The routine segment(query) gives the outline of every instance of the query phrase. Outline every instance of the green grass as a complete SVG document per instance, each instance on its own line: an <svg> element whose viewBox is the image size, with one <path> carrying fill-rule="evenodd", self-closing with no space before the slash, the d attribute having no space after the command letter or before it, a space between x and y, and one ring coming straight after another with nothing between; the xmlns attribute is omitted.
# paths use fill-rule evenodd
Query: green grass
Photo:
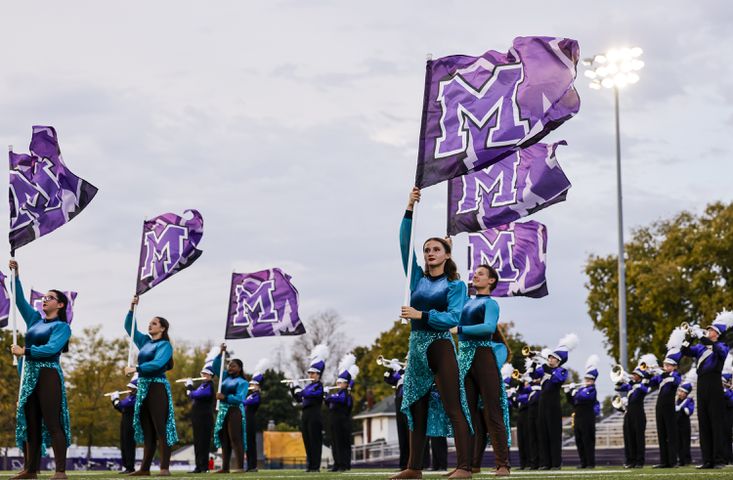
<svg viewBox="0 0 733 480"><path fill-rule="evenodd" d="M567 468L560 471L513 471L510 478L542 479L551 478L568 478L574 480L599 479L608 480L624 479L681 480L694 475L696 479L701 478L733 479L733 468L729 467L721 470L698 470L688 467L671 470L659 470L648 467L643 469L626 470L615 467L598 468L592 472ZM174 472L173 477L180 479L219 479L223 480L232 479L300 479L316 480L351 479L356 480L387 479L395 471L387 470L360 469L345 473L308 473L298 470L261 470L257 473L221 475L196 475ZM81 472L71 471L67 473L71 479L89 479L98 480L104 478L128 478L113 472ZM424 478L436 480L444 478L440 472L425 472ZM494 478L488 470L484 470L481 474L474 475L474 478ZM50 478L50 472L45 472L39 478ZM0 476L4 477L11 472L0 472Z"/></svg>

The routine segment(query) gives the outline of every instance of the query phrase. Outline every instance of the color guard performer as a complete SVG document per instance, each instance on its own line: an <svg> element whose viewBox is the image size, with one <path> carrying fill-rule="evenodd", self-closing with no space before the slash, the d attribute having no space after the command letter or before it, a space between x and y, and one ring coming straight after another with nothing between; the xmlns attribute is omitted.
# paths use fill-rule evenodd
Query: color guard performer
<svg viewBox="0 0 733 480"><path fill-rule="evenodd" d="M244 366L240 359L234 358L228 361L227 366L220 381L220 391L215 395L218 402L218 410L214 427L214 446L222 449L222 468L215 473L222 474L230 473L230 464L233 452L234 455L235 472L242 472L244 467L244 454L246 447L246 418L244 408L244 402L248 389L249 382L244 378ZM213 361L212 368L214 372L220 373L222 358L226 353L226 344L221 344L221 354Z"/></svg>
<svg viewBox="0 0 733 480"><path fill-rule="evenodd" d="M296 401L302 404L301 430L307 458L306 472L319 472L320 468L322 448L322 437L323 425L321 413L324 392L320 377L325 368L325 360L328 355L328 347L323 344L318 344L311 353L311 364L307 372L310 382L304 387L291 383L291 393Z"/></svg>
<svg viewBox="0 0 733 480"><path fill-rule="evenodd" d="M153 317L148 324L148 335L142 334L136 327L133 333L133 310L138 301L138 297L134 296L130 308L125 320L125 329L128 335L134 334L133 341L139 350L137 358L138 366L124 367L123 371L127 375L138 373L138 391L135 404L134 423L136 443L144 443L144 454L140 469L130 476L149 476L156 447L159 446L160 468L159 476L170 476L169 465L172 445L178 442L171 390L165 372L173 368L173 351L169 336L169 323L164 317Z"/></svg>
<svg viewBox="0 0 733 480"><path fill-rule="evenodd" d="M690 445L691 443L691 429L690 418L694 411L695 406L694 401L689 395L693 389L692 385L696 380L697 376L694 367L686 374L682 384L678 388L675 406L678 435L678 444L679 448L678 453L680 467L681 466L691 465L692 461Z"/></svg>
<svg viewBox="0 0 733 480"><path fill-rule="evenodd" d="M247 467L246 472L257 472L257 445L256 434L257 430L256 413L261 403L261 387L264 380L264 374L269 363L268 359L261 359L255 367L254 373L249 384L249 392L244 402L246 421Z"/></svg>
<svg viewBox="0 0 733 480"><path fill-rule="evenodd" d="M400 230L400 242L404 269L408 270L408 262L412 262L412 275L409 280L411 295L410 306L402 306L400 317L411 320L410 353L404 381L402 410L406 415L411 429L410 438L410 456L407 469L393 476L394 479L422 478L422 457L428 436L454 436L457 456L457 468L450 478L471 478L471 430L465 392L460 378L455 349L449 329L458 324L466 297L466 285L459 280L457 267L451 257L451 244L443 238L430 238L423 245L424 270L417 265L416 257L408 258L413 206L420 198L420 190L415 187L411 193ZM436 385L442 402L430 402L432 385ZM428 418L444 418L448 420L428 422Z"/></svg>
<svg viewBox="0 0 733 480"><path fill-rule="evenodd" d="M339 364L338 370L341 372L336 381L335 391L331 392L326 396L325 401L329 411L331 432L331 440L334 463L330 471L337 472L343 472L350 469L351 447L351 413L353 406L353 401L349 389L349 384L358 374L359 368L355 363L355 356L349 353L345 355Z"/></svg>
<svg viewBox="0 0 733 480"><path fill-rule="evenodd" d="M681 353L677 347L668 351L663 362L663 370L652 377L649 384L651 390L659 388L655 411L658 441L660 452L660 463L655 465L654 468L673 468L677 466L678 450L678 434L675 408L676 392L681 382L681 377L677 371L677 365L681 358Z"/></svg>
<svg viewBox="0 0 733 480"><path fill-rule="evenodd" d="M578 342L578 336L571 333L562 338L556 348L548 354L545 364L536 368L534 372L535 378L540 378L542 387L538 410L540 425L540 461L542 470L557 470L561 468L562 462L562 419L560 391L562 384L568 379L568 371L561 366L568 360L568 352L576 347Z"/></svg>
<svg viewBox="0 0 733 480"><path fill-rule="evenodd" d="M721 417L724 407L723 387L721 378L722 368L729 351L728 345L720 341L720 336L725 333L733 321L733 312L723 311L716 318L711 325L705 330L690 327L691 336L684 341L681 351L683 355L695 358L698 377L697 390L697 397L698 419L700 431L700 443L703 459L703 463L697 468L706 469L721 468L725 461L724 426ZM696 339L700 342L690 345Z"/></svg>
<svg viewBox="0 0 733 480"><path fill-rule="evenodd" d="M189 398L192 402L190 416L192 424L195 459L195 469L189 473L208 473L208 461L213 430L214 420L213 422L214 400L216 391L212 380L215 373L213 363L221 349L213 347L207 356L203 367L200 372L203 381L195 389L193 379L186 379L185 386Z"/></svg>
<svg viewBox="0 0 733 480"><path fill-rule="evenodd" d="M584 380L583 385L573 384L564 387L567 393L568 402L573 405L574 419L574 435L580 461L579 469L595 469L595 448L596 418L600 413L600 405L597 399L597 394L595 384L598 374L597 366L599 359L598 355L593 354L586 360Z"/></svg>
<svg viewBox="0 0 733 480"><path fill-rule="evenodd" d="M642 355L640 362L629 377L625 372L614 369L611 373L612 379L616 384L616 391L626 396L624 404L625 412L623 425L625 458L626 456L625 468L643 468L645 461L645 444L646 414L644 408L644 399L649 392L648 383L648 371L650 367L657 365L657 361L653 354Z"/></svg>
<svg viewBox="0 0 733 480"><path fill-rule="evenodd" d="M49 438L53 449L56 468L52 479L66 479L66 453L71 440L69 414L66 398L64 378L60 363L60 354L67 351L71 330L66 320L66 307L69 301L60 290L49 290L42 299L42 308L46 319L26 300L18 272L18 262L11 260L8 267L16 272L15 282L16 304L27 327L24 347L12 344L11 353L17 357L23 357L21 388L18 400L16 418L16 444L24 453L25 463L22 472L10 478L17 479L35 479L40 469L40 460L43 447L43 437Z"/></svg>
<svg viewBox="0 0 733 480"><path fill-rule="evenodd" d="M132 380L127 384L127 388L131 390L129 394L120 401L120 392L113 392L110 396L113 407L122 414L120 424L120 445L122 468L121 474L127 474L135 472L135 461L136 445L134 435L134 427L133 423L134 413L134 407L136 402L137 380L137 376L133 376Z"/></svg>

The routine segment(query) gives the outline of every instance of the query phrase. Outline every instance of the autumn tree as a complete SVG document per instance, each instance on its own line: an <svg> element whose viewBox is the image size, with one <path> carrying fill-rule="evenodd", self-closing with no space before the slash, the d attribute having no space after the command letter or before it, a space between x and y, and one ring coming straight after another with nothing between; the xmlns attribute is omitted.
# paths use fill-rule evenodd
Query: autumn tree
<svg viewBox="0 0 733 480"><path fill-rule="evenodd" d="M654 353L659 359L665 352L665 344L672 329L684 322L708 325L723 308L733 308L733 231L733 204L713 203L699 215L683 212L670 219L662 220L635 230L630 241L626 243L627 335L629 356L633 358L645 353ZM606 350L611 357L618 358L618 290L617 257L613 255L591 255L585 265L588 312L594 325L605 337Z"/></svg>
<svg viewBox="0 0 733 480"><path fill-rule="evenodd" d="M288 372L290 374L304 375L310 364L309 356L314 347L319 344L326 344L329 348L329 355L326 361L326 370L323 374L323 381L327 383L334 381L337 375L336 369L341 358L350 351L350 341L343 331L342 320L338 313L332 310L327 310L313 315L305 321L305 325L307 333L298 337L291 348L291 364L294 371Z"/></svg>

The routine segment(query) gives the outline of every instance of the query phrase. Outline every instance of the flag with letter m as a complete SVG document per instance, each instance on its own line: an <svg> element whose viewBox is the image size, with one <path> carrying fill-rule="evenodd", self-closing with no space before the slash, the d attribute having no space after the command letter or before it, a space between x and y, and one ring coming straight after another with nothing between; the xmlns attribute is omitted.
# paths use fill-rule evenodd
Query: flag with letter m
<svg viewBox="0 0 733 480"><path fill-rule="evenodd" d="M184 217L171 213L166 213L144 222L137 283L136 294L141 295L174 274L190 266L203 252L196 247L203 237L203 218L197 210L185 210Z"/></svg>
<svg viewBox="0 0 733 480"><path fill-rule="evenodd" d="M517 37L508 53L489 51L478 57L461 55L448 56L427 62L424 100L415 185L421 188L436 184L488 166L510 155L517 150L535 143L578 112L580 104L579 97L574 87L579 50L578 43L573 39L545 37Z"/></svg>
<svg viewBox="0 0 733 480"><path fill-rule="evenodd" d="M302 335L307 332L298 315L298 292L291 282L291 277L278 268L274 268L253 273L233 273L232 277L226 327L225 339L237 339L257 337Z"/></svg>
<svg viewBox="0 0 733 480"><path fill-rule="evenodd" d="M468 259L470 281L477 268L483 264L490 265L497 271L499 279L496 287L490 294L497 297L524 296L538 298L548 295L545 275L546 269L547 229L543 224L535 221L529 221L524 223L513 223L490 229L482 232L469 234Z"/></svg>

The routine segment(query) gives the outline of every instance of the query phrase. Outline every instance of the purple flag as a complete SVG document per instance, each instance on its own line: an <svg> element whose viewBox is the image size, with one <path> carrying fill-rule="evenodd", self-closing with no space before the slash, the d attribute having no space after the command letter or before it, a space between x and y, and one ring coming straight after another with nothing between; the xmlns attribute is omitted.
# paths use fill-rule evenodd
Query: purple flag
<svg viewBox="0 0 733 480"><path fill-rule="evenodd" d="M29 302L41 315L41 317L45 319L45 313L43 312L42 305L43 302L42 297L46 294L41 292L31 289ZM73 309L77 295L77 292L69 291L63 291L69 301L66 307L66 314L67 324L71 325L73 318Z"/></svg>
<svg viewBox="0 0 733 480"><path fill-rule="evenodd" d="M579 53L578 43L573 39L544 37L517 37L508 53L489 51L478 57L458 55L427 61L426 82L415 185L422 188L486 167L510 155L518 149L535 143L578 112L580 103L574 84Z"/></svg>
<svg viewBox="0 0 733 480"><path fill-rule="evenodd" d="M484 169L450 180L448 184L448 235L455 235L461 232L476 232L513 222L551 205L565 200L567 192L571 185L557 161L555 152L558 145L565 145L565 141L549 145L538 143L523 149Z"/></svg>
<svg viewBox="0 0 733 480"><path fill-rule="evenodd" d="M10 310L11 302L9 293L6 287L5 281L7 277L0 271L0 328L5 328L8 324L9 314Z"/></svg>
<svg viewBox="0 0 733 480"><path fill-rule="evenodd" d="M141 295L174 274L188 267L201 255L202 251L196 248L203 235L203 219L199 211L191 209L184 212L185 218L172 213L166 213L144 222L137 285L137 295Z"/></svg>
<svg viewBox="0 0 733 480"><path fill-rule="evenodd" d="M545 225L535 221L529 221L525 223L513 223L490 229L483 232L469 234L468 258L469 268L469 281L473 276L475 269L482 264L488 264L495 268L499 276L499 283L491 295L497 297L524 296L539 298L548 294L545 277L547 233Z"/></svg>
<svg viewBox="0 0 733 480"><path fill-rule="evenodd" d="M253 273L245 274L233 273L231 285L225 339L234 339L271 336L286 336L301 335L307 332L298 315L298 294L297 290L290 281L291 277L278 268L274 268Z"/></svg>
<svg viewBox="0 0 733 480"><path fill-rule="evenodd" d="M99 190L86 181L76 176L66 167L61 156L57 135L53 127L47 126L34 126L30 146L30 154L9 153L10 165L9 191L10 195L10 223L9 238L12 251L42 236L51 232L68 222L81 212L91 201Z"/></svg>

